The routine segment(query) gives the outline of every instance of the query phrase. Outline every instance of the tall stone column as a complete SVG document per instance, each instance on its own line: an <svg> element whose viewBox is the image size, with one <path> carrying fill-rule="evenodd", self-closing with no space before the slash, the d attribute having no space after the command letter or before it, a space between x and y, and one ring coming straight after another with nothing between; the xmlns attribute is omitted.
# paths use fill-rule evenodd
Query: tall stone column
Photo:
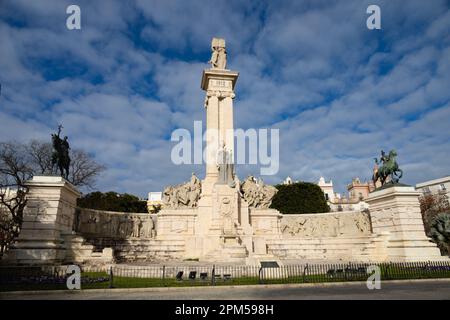
<svg viewBox="0 0 450 320"><path fill-rule="evenodd" d="M220 128L219 115L219 97L213 92L208 92L206 97L207 101L205 106L206 110L206 121L207 125L206 138L206 173L205 177L212 180L216 180L218 176L218 169L215 162L216 160L215 156L219 147L218 141L219 141L218 132L211 128Z"/></svg>
<svg viewBox="0 0 450 320"><path fill-rule="evenodd" d="M232 92L222 92L221 94L223 98L220 101L220 106L221 124L221 128L219 137L219 141L224 141L227 148L234 156L234 134L233 103L233 99L236 95Z"/></svg>
<svg viewBox="0 0 450 320"><path fill-rule="evenodd" d="M234 88L239 74L237 72L223 69L205 69L203 73L201 85L202 89L206 91L205 105L206 111L206 155L206 172L205 179L202 184L202 197L211 195L212 187L217 180L218 176L217 162L216 160L217 152L224 142L226 148L234 154L233 99L235 97Z"/></svg>
<svg viewBox="0 0 450 320"><path fill-rule="evenodd" d="M420 204L418 198L420 193L410 186L393 186L371 192L366 200L369 206L373 232L375 234L383 236L385 248L384 252L388 260L393 261L415 261L438 260L448 260L448 258L440 256L440 251L435 244L425 234L420 208Z"/></svg>
<svg viewBox="0 0 450 320"><path fill-rule="evenodd" d="M79 191L71 184L61 177L51 176L34 176L32 180L28 181L29 192L27 196L27 205L24 211L23 223L19 237L7 253L7 262L13 264L34 264L38 265L47 264L55 264L63 262L66 254L66 249L64 243L64 236L72 233L73 224L76 204L76 200L80 195Z"/></svg>

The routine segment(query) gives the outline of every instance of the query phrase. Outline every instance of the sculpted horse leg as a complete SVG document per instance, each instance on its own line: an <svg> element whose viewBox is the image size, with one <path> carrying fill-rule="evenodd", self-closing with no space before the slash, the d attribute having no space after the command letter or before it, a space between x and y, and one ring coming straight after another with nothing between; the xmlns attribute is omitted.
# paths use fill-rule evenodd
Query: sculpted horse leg
<svg viewBox="0 0 450 320"><path fill-rule="evenodd" d="M396 173L396 174L398 178L398 179L402 178L403 172L401 169L397 168ZM397 175L397 172L400 172L400 175Z"/></svg>
<svg viewBox="0 0 450 320"><path fill-rule="evenodd" d="M59 168L61 176L64 177L65 177L64 173L64 169L62 165L63 164L59 164Z"/></svg>

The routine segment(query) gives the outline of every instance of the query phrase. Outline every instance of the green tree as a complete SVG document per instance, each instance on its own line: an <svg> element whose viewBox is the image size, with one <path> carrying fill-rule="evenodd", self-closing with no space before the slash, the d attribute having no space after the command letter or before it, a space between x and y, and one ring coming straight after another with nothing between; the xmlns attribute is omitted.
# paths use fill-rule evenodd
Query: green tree
<svg viewBox="0 0 450 320"><path fill-rule="evenodd" d="M441 213L436 215L431 223L430 228L430 234L429 234L438 245L441 250L443 254L450 254L450 213Z"/></svg>
<svg viewBox="0 0 450 320"><path fill-rule="evenodd" d="M430 233L431 224L438 215L445 212L450 213L450 206L447 195L444 193L431 193L429 194L425 194L418 198L420 202L420 207L426 233Z"/></svg>
<svg viewBox="0 0 450 320"><path fill-rule="evenodd" d="M113 211L118 212L141 213L147 213L147 205L146 201L141 200L137 197L133 195L125 193L126 194L121 194L114 192L108 192L104 193L97 191L85 195L78 200L77 204L79 207L100 210Z"/></svg>
<svg viewBox="0 0 450 320"><path fill-rule="evenodd" d="M277 185L278 192L274 197L272 201L271 207L278 210L284 214L293 214L316 213L328 212L330 209L326 201L325 196L320 187L312 183L301 182L288 185Z"/></svg>

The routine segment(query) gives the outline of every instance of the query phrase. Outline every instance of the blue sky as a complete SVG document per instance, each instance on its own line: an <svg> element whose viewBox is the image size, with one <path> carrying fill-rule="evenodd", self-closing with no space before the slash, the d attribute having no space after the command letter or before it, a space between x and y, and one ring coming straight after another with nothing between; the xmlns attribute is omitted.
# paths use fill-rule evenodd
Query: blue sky
<svg viewBox="0 0 450 320"><path fill-rule="evenodd" d="M381 150L397 149L405 183L413 183L450 174L450 1L437 0L423 1L349 1L125 1L1 0L0 5L0 81L2 85L0 100L0 140L48 139L61 122L73 148L84 148L109 168L98 180L97 189L132 193L145 197L147 193L188 179L192 170L203 176L203 167L191 165L175 166L170 160L170 134L176 128L193 129L193 120L204 120L204 94L200 87L201 74L210 56L210 41L214 35L227 39L228 67L240 72L235 102L235 126L239 128L278 128L280 132L280 169L278 175L263 177L266 182L277 183L288 175L295 179L317 181L320 176L333 180L340 192L356 176L366 179L370 177L374 158ZM82 30L66 29L66 7L75 3L81 7ZM366 9L372 3L381 7L382 30L366 29ZM257 166L237 167L239 176L260 172Z"/></svg>

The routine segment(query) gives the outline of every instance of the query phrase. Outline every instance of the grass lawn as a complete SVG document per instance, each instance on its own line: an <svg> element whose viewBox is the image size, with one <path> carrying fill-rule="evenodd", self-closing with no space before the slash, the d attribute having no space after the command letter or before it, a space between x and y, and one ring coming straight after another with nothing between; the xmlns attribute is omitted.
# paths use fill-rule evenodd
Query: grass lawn
<svg viewBox="0 0 450 320"><path fill-rule="evenodd" d="M158 287L212 286L210 277L204 280L198 278L194 280L187 279L179 280L172 278L163 279L159 278L125 277L113 276L113 288L135 288ZM263 284L305 283L343 282L348 281L367 281L368 275L363 272L353 273L336 272L335 274L310 274L293 276L288 274L283 278L267 278L262 281ZM450 278L450 270L426 270L419 268L399 268L384 265L381 269L381 280L412 279ZM13 283L0 283L0 291L58 290L67 290L66 284L63 278L58 279L58 283L40 283L35 278L32 282L28 278L19 279ZM81 289L104 289L110 287L109 275L105 272L83 272ZM243 276L229 279L219 278L215 280L215 286L228 285L245 285L260 284L258 276Z"/></svg>

